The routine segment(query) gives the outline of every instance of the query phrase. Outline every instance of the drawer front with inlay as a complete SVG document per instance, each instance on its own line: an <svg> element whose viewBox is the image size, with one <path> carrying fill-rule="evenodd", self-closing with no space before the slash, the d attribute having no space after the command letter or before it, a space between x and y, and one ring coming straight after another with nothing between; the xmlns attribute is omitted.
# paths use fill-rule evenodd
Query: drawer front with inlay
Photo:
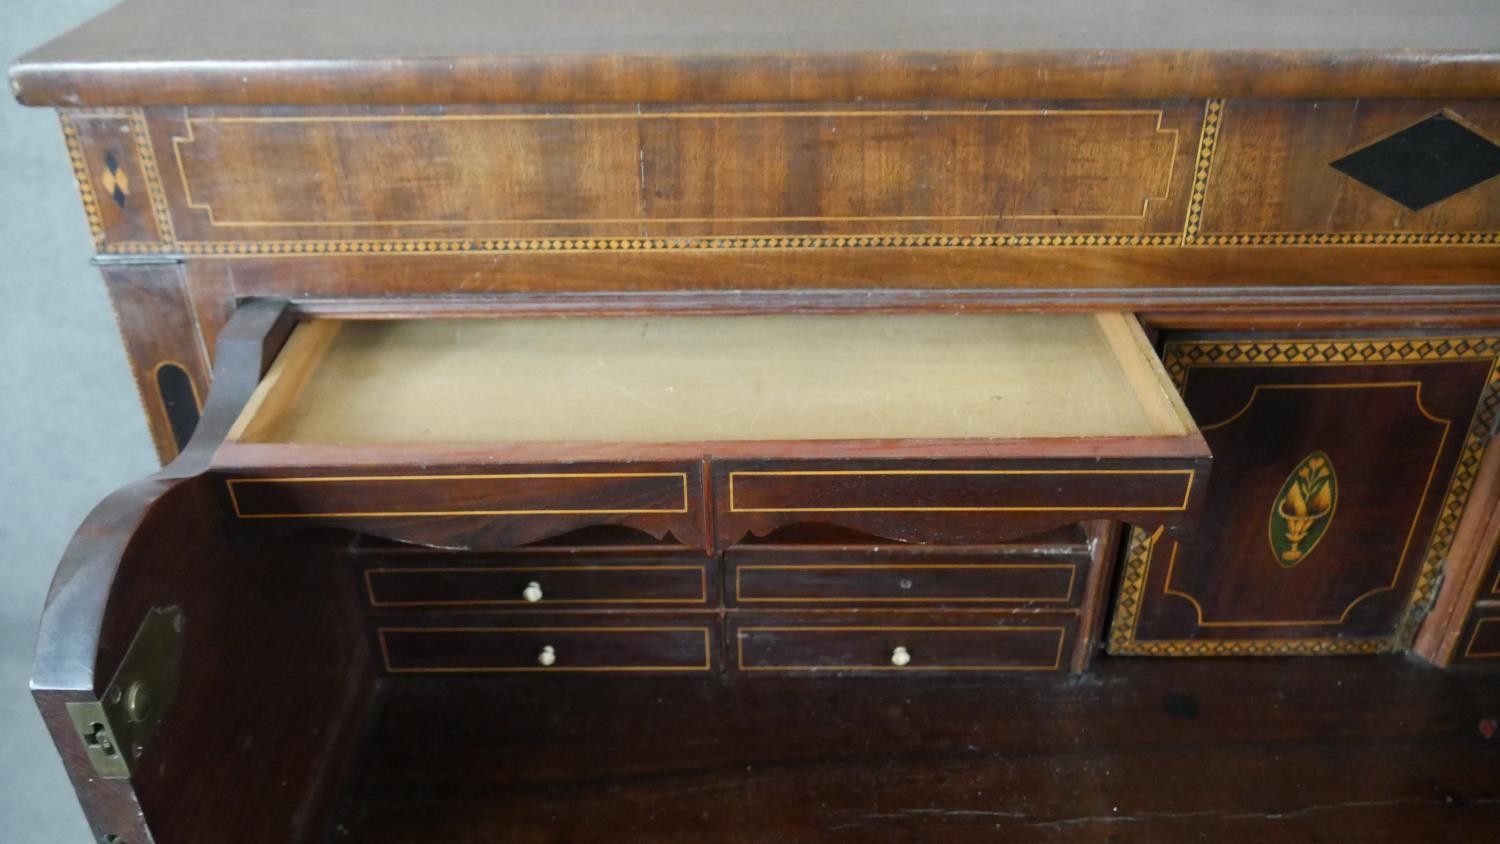
<svg viewBox="0 0 1500 844"><path fill-rule="evenodd" d="M728 550L725 555L728 584L725 602L731 606L812 605L893 605L971 606L984 605L1069 607L1076 605L1087 557L947 553L791 552Z"/></svg>
<svg viewBox="0 0 1500 844"><path fill-rule="evenodd" d="M1212 458L1133 316L1103 312L1069 314L755 315L529 319L309 319L293 331L216 454L236 516L243 520L311 519L423 544L473 548L523 545L587 526L626 526L691 547L726 547L797 522L832 523L884 538L947 544L992 544L1100 516L1183 529L1194 521ZM895 408L890 383L909 384ZM718 524L717 544L707 536L707 525Z"/></svg>
<svg viewBox="0 0 1500 844"><path fill-rule="evenodd" d="M326 517L512 516L658 514L690 512L689 480L685 472L643 472L622 470L610 472L514 472L475 474L346 475L330 474L321 476L236 478L226 481L237 517L243 519Z"/></svg>
<svg viewBox="0 0 1500 844"><path fill-rule="evenodd" d="M653 464L454 467L441 473L423 473L392 467L353 472L332 467L282 474L233 472L224 483L236 519L261 522L292 521L329 524L405 541L448 546L521 545L593 525L615 525L637 529L658 538L669 535L685 546L702 542L701 469L697 464Z"/></svg>
<svg viewBox="0 0 1500 844"><path fill-rule="evenodd" d="M1002 540L1097 516L1152 524L1187 525L1207 485L1208 458L1171 457L1148 460L1069 460L984 462L976 461L886 461L864 465L815 461L754 464L720 463L715 466L714 488L718 497L716 523L720 544L740 543L747 535L763 536L787 525L810 522L837 524L891 539L929 543L977 544Z"/></svg>
<svg viewBox="0 0 1500 844"><path fill-rule="evenodd" d="M544 563L500 566L376 565L363 570L363 581L371 608L503 606L510 609L534 608L543 610L558 606L593 607L603 609L635 605L706 606L714 597L711 561L703 557L701 562L680 561L669 564L627 563L574 564Z"/></svg>
<svg viewBox="0 0 1500 844"><path fill-rule="evenodd" d="M775 619L740 618L731 621L731 659L738 670L750 672L871 672L906 673L978 671L1049 671L1062 669L1075 622L1070 616L1025 616L998 622L991 617L957 614L916 619L865 621L804 619L783 616Z"/></svg>
<svg viewBox="0 0 1500 844"><path fill-rule="evenodd" d="M393 674L420 673L586 673L609 672L707 672L713 669L714 628L711 624L625 623L606 626L506 626L420 627L382 626L376 632L385 670Z"/></svg>
<svg viewBox="0 0 1500 844"><path fill-rule="evenodd" d="M1500 665L1500 604L1482 604L1474 609L1469 621L1468 628L1460 639L1460 645L1456 655L1457 663L1473 662L1477 664Z"/></svg>

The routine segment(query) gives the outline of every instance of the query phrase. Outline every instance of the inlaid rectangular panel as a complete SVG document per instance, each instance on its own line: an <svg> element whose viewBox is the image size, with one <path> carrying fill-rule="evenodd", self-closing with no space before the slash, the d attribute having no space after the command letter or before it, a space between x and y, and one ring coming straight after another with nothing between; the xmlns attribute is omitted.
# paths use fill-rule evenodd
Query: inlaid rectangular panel
<svg viewBox="0 0 1500 844"><path fill-rule="evenodd" d="M224 472L223 485L232 514L241 523L317 523L367 532L376 536L445 547L507 547L526 544L599 525L620 526L699 548L705 537L700 463L632 463L628 464L444 465L441 470L396 464L361 467L359 472L333 465L280 471L236 470Z"/></svg>
<svg viewBox="0 0 1500 844"><path fill-rule="evenodd" d="M1082 510L1180 511L1186 509L1195 475L1191 469L1003 469L909 468L803 469L791 466L782 469L728 471L727 510L732 513L782 513L987 511L994 512L1058 509Z"/></svg>
<svg viewBox="0 0 1500 844"><path fill-rule="evenodd" d="M1494 337L1256 338L1221 335L1168 339L1163 358L1214 455L1214 473L1198 533L1184 541L1136 529L1128 545L1109 646L1116 654L1211 655L1371 652L1406 649L1450 547L1500 404L1496 365L1500 345Z"/></svg>
<svg viewBox="0 0 1500 844"><path fill-rule="evenodd" d="M976 460L714 462L717 542L722 548L796 524L835 524L885 538L927 543L976 544L999 541L1091 518L1108 518L1185 530L1195 522L1199 505L1208 490L1209 458L1156 455L1135 458Z"/></svg>
<svg viewBox="0 0 1500 844"><path fill-rule="evenodd" d="M1235 101L1225 103L1204 135L1211 140L1202 162L1208 166L1201 220L1192 232L1203 245L1309 245L1377 243L1500 243L1500 145L1500 105L1493 101Z"/></svg>
<svg viewBox="0 0 1500 844"><path fill-rule="evenodd" d="M138 110L101 110L81 112L63 111L61 116L64 138L96 249L104 250L106 243L117 244L122 252L149 252L167 250L176 238L161 181L154 146L143 114Z"/></svg>
<svg viewBox="0 0 1500 844"><path fill-rule="evenodd" d="M182 118L162 114L154 135L166 151L165 171L181 240L207 243L342 238L480 237L493 238L844 234L1108 233L1172 236L1181 230L1202 118L1201 101L1139 102L1120 104L1009 102L929 106L830 104L773 108L505 109L191 110Z"/></svg>
<svg viewBox="0 0 1500 844"><path fill-rule="evenodd" d="M641 472L624 469L613 472L518 472L487 474L375 475L233 478L225 481L238 519L321 518L372 516L411 516L484 515L488 516L662 514L689 513L690 504L687 472Z"/></svg>

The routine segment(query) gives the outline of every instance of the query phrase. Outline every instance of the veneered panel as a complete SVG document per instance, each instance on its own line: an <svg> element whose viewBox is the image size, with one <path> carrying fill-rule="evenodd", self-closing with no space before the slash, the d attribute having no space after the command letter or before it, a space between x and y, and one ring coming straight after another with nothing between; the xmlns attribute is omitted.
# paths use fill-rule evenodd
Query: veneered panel
<svg viewBox="0 0 1500 844"><path fill-rule="evenodd" d="M1414 211L1332 166L1333 162L1439 113L1493 141L1500 137L1500 105L1493 101L1273 101L1239 100L1224 103L1204 204L1201 236L1208 238L1240 234L1279 235L1500 232L1500 179L1490 179ZM1403 175L1408 183L1432 180L1445 163L1439 158L1424 160L1419 156L1400 165L1414 170Z"/></svg>
<svg viewBox="0 0 1500 844"><path fill-rule="evenodd" d="M485 238L758 235L821 233L924 233L1089 232L1173 234L1180 230L1202 111L1200 103L1147 101L1120 105L1021 103L945 104L918 109L835 104L788 109L531 111L459 109L436 112L197 112L158 123L157 138L171 150L167 179L182 240L200 242L463 236Z"/></svg>
<svg viewBox="0 0 1500 844"><path fill-rule="evenodd" d="M1406 648L1412 633L1413 609L1426 599L1451 544L1494 418L1496 344L1491 338L1392 338L1388 340L1244 340L1221 338L1167 342L1164 357L1216 460L1199 533L1179 544L1136 531L1128 549L1111 641L1114 653L1191 655L1365 652Z"/></svg>
<svg viewBox="0 0 1500 844"><path fill-rule="evenodd" d="M164 465L177 455L195 427L209 388L207 353L190 311L180 264L151 264L147 265L111 265L102 270L157 454Z"/></svg>

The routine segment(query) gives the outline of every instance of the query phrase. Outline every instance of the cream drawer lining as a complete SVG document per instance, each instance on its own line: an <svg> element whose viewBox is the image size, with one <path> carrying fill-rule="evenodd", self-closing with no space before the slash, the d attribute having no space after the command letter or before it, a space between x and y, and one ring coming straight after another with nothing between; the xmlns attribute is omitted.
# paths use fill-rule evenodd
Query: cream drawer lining
<svg viewBox="0 0 1500 844"><path fill-rule="evenodd" d="M357 444L527 442L700 442L782 440L989 439L1072 437L1179 437L1196 430L1135 320L1126 314L1032 314L778 315L350 320L316 319L298 327L229 435L231 440L266 443Z"/></svg>

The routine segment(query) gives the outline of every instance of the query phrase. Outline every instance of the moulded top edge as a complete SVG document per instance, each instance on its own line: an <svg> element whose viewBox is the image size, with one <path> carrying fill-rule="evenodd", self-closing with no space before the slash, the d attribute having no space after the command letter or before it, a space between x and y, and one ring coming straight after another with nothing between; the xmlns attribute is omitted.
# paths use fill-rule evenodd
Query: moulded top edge
<svg viewBox="0 0 1500 844"><path fill-rule="evenodd" d="M830 2L705 0L526 2L522 0L272 0L251 4L212 0L128 0L22 58L12 70L12 86L23 103L62 106L668 101L698 102L887 99L1437 96L1500 96L1500 19L1491 0L1432 0L1419 4L1372 4L1364 0L1265 0L1251 4L1233 0L963 0Z"/></svg>

